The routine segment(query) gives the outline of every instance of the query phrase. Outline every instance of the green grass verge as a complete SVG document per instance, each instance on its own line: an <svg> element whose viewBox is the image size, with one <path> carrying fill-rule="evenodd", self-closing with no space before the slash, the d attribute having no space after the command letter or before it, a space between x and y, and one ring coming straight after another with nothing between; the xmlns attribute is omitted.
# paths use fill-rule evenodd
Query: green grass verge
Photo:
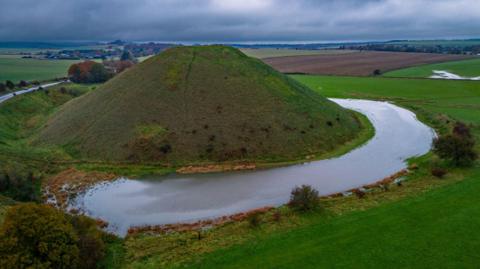
<svg viewBox="0 0 480 269"><path fill-rule="evenodd" d="M470 60L455 61L435 64L425 65L397 70L385 73L383 76L388 77L398 77L427 78L433 75L433 71L436 70L447 71L461 76L468 77L475 77L480 76L480 59L472 59Z"/></svg>

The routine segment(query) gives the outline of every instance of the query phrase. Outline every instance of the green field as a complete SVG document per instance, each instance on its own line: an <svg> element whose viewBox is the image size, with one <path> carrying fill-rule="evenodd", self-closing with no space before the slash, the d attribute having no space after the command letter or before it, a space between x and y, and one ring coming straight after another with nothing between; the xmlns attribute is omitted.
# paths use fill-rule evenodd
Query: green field
<svg viewBox="0 0 480 269"><path fill-rule="evenodd" d="M476 59L467 60L459 61L455 61L436 64L425 65L403 69L388 72L383 75L386 77L409 77L424 78L429 77L433 74L433 70L437 70L446 71L462 76L469 77L475 77L480 76L480 58Z"/></svg>
<svg viewBox="0 0 480 269"><path fill-rule="evenodd" d="M79 61L65 60L49 60L27 59L23 59L19 56L15 55L0 55L0 81L10 80L16 83L21 80L31 81L36 80L40 81L53 79L59 77L66 77L68 68L72 64Z"/></svg>
<svg viewBox="0 0 480 269"><path fill-rule="evenodd" d="M355 50L336 50L332 49L326 50L327 49L321 50L306 50L284 49L277 49L271 48L273 49L241 49L242 52L251 57L262 59L269 58L279 57L294 56L320 55L337 54L344 54L356 52Z"/></svg>
<svg viewBox="0 0 480 269"><path fill-rule="evenodd" d="M364 210L354 210L349 213L331 216L327 214L305 217L311 221L290 230L274 232L258 232L258 235L241 244L225 249L220 247L219 250L205 256L197 257L191 266L201 268L401 268L475 268L480 257L478 252L480 233L476 227L480 226L480 206L478 195L480 188L480 168L477 163L475 168L452 171L449 177L442 181L432 179L428 172L421 169L413 175L410 184L444 185L425 192L418 191L397 202L386 202L397 194L395 189L384 196L390 199L375 199L377 206ZM476 138L480 139L480 89L477 82L461 81L446 81L402 79L299 76L295 76L296 79L329 97L358 98L388 100L416 111L420 118L434 126L441 131L445 131L446 121L461 120L473 124ZM420 163L428 166L432 157L428 157ZM353 208L354 202L346 202Z"/></svg>
<svg viewBox="0 0 480 269"><path fill-rule="evenodd" d="M402 41L398 41L388 42L388 44L403 45L408 45L427 46L457 46L455 47L473 46L480 45L480 41L479 39L475 39L473 40L418 40Z"/></svg>

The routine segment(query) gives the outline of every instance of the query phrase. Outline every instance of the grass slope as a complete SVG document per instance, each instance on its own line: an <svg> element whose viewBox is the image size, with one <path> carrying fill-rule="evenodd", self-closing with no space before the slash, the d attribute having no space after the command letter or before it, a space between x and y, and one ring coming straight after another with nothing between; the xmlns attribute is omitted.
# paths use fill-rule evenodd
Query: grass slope
<svg viewBox="0 0 480 269"><path fill-rule="evenodd" d="M470 59L472 60L457 61L441 63L437 64L425 65L392 71L384 74L385 77L405 77L424 78L429 77L433 74L433 70L438 70L447 71L461 76L468 77L475 77L480 76L480 59Z"/></svg>
<svg viewBox="0 0 480 269"><path fill-rule="evenodd" d="M329 220L318 218L316 223L288 232L283 232L223 251L211 253L197 268L373 268L475 268L480 256L478 252L480 235L476 229L480 224L480 204L478 200L480 169L463 182L436 190L417 197L385 205L365 211L359 211Z"/></svg>
<svg viewBox="0 0 480 269"><path fill-rule="evenodd" d="M0 55L0 81L10 80L16 83L21 80L31 81L36 80L42 81L43 80L47 80L59 77L64 77L67 75L67 71L70 65L79 61L65 60L47 60L27 59L23 59L17 56L5 55Z"/></svg>
<svg viewBox="0 0 480 269"><path fill-rule="evenodd" d="M181 47L170 49L135 66L105 84L97 90L66 104L46 125L38 140L38 144L60 145L75 157L93 160L170 163L174 165L214 161L247 160L259 160L278 161L325 153L355 138L361 128L359 121L352 114L295 81L279 73L260 61L246 56L236 49L220 46L202 47Z"/></svg>
<svg viewBox="0 0 480 269"><path fill-rule="evenodd" d="M89 91L93 86L88 86L72 84L67 84L48 88L48 95L44 90L17 96L1 104L0 105L0 164L17 161L24 163L28 160L40 160L48 158L52 155L58 156L61 152L50 152L50 150L31 147L29 144L32 138L39 130L42 125L46 122L48 118L59 106L84 93ZM66 87L66 93L59 92L61 87Z"/></svg>

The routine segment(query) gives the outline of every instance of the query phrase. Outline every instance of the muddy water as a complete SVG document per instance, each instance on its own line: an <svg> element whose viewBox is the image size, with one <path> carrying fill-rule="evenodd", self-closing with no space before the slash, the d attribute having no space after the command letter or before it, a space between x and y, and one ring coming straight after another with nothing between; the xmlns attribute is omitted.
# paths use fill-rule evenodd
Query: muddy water
<svg viewBox="0 0 480 269"><path fill-rule="evenodd" d="M369 118L376 130L375 136L365 145L337 158L266 170L193 175L172 175L158 178L122 179L112 182L97 185L78 196L71 206L82 210L92 217L102 218L110 223L109 230L123 236L130 226L187 222L233 214L259 207L282 204L288 201L291 189L296 185L307 184L311 185L323 195L340 192L377 181L406 167L405 159L415 156L422 155L428 152L435 134L430 128L418 121L412 112L385 102L358 100L332 99L347 108L361 112Z"/></svg>

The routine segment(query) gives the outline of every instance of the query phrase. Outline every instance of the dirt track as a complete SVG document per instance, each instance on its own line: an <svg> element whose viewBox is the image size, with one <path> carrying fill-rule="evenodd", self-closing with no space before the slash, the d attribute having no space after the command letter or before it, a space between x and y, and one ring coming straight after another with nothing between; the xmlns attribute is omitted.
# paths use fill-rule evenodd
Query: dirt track
<svg viewBox="0 0 480 269"><path fill-rule="evenodd" d="M373 74L374 70L379 69L383 73L387 71L425 64L435 63L456 60L468 59L472 56L458 55L448 55L442 54L420 53L386 52L377 52L370 51L366 52L359 52L346 54L324 55L297 56L270 58L264 59L265 62L281 72L288 73L302 73L309 74L332 75L368 76Z"/></svg>

